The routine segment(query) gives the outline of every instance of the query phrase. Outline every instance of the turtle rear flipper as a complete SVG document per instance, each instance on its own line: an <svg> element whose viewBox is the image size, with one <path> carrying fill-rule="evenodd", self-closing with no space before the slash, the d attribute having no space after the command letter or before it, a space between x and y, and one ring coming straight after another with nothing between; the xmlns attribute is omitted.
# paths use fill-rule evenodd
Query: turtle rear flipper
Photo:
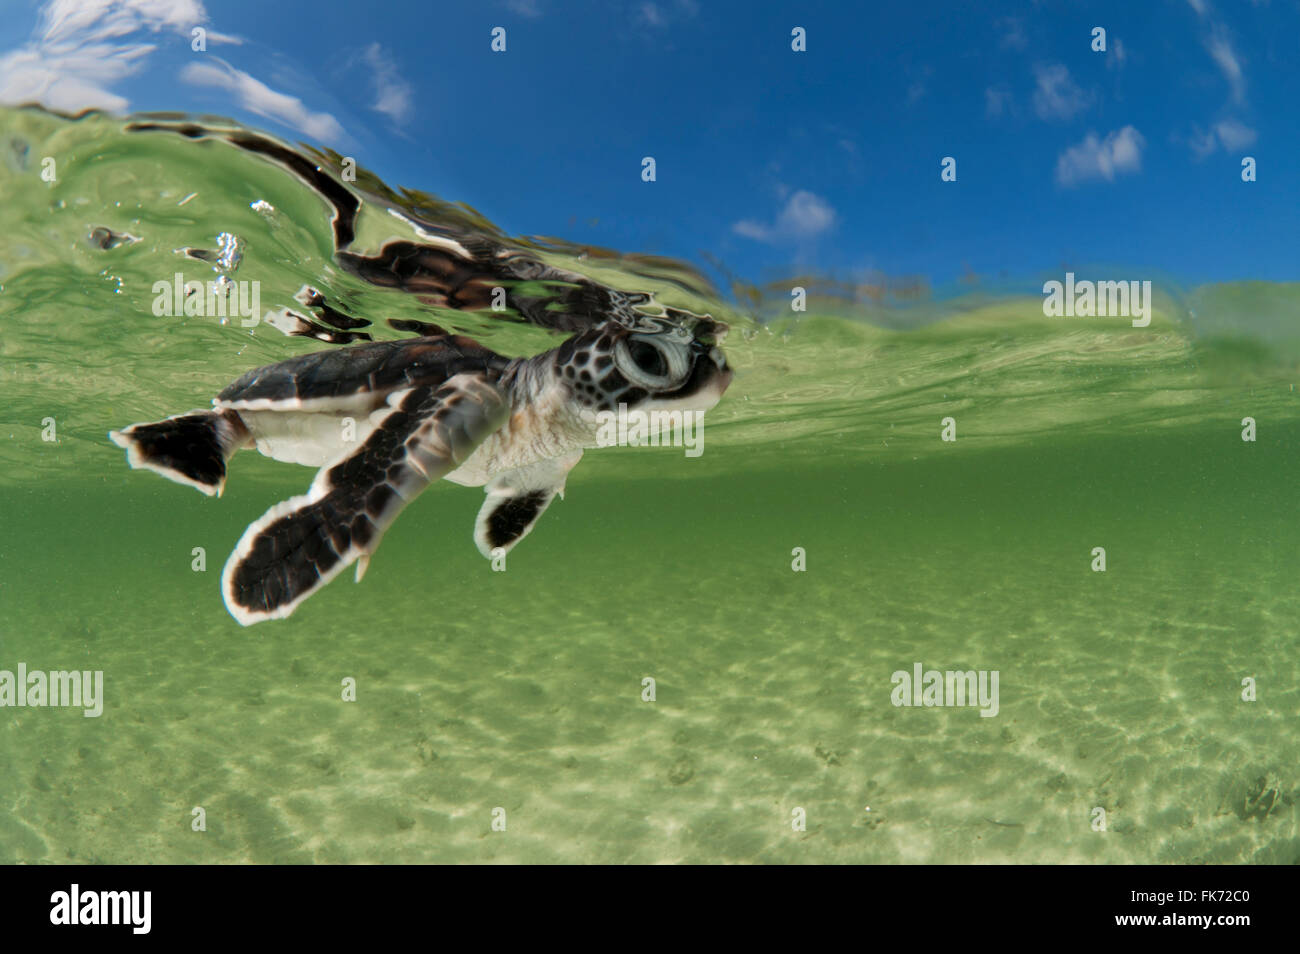
<svg viewBox="0 0 1300 954"><path fill-rule="evenodd" d="M247 528L223 569L222 588L228 612L243 625L289 616L297 605L358 559L358 581L383 534L403 508L431 483L460 466L487 436L499 428L508 414L508 404L499 389L479 374L458 374L439 387L405 389L389 395L387 406L372 414L373 430L355 451L320 470L308 493L277 504Z"/></svg>
<svg viewBox="0 0 1300 954"><path fill-rule="evenodd" d="M496 551L507 553L526 536L557 494L562 498L568 473L583 456L579 450L563 457L545 460L504 472L492 480L485 488L486 498L476 520L474 538L479 551L486 557L492 558Z"/></svg>
<svg viewBox="0 0 1300 954"><path fill-rule="evenodd" d="M226 475L226 463L237 450L249 442L250 434L235 411L196 410L157 422L135 424L107 435L113 442L127 451L128 463L133 469L142 468L152 470L173 481L190 486L209 496L222 494Z"/></svg>

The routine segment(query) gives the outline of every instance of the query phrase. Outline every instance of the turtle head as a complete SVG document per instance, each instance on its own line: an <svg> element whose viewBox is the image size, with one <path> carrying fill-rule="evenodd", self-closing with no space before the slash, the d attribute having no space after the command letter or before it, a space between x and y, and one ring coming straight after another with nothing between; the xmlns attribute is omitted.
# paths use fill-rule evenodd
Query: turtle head
<svg viewBox="0 0 1300 954"><path fill-rule="evenodd" d="M569 340L556 351L555 372L567 384L576 402L594 411L616 411L621 403L629 409L707 410L715 406L732 379L732 371L718 345L728 327L707 317L687 322L641 316L634 327L611 321Z"/></svg>

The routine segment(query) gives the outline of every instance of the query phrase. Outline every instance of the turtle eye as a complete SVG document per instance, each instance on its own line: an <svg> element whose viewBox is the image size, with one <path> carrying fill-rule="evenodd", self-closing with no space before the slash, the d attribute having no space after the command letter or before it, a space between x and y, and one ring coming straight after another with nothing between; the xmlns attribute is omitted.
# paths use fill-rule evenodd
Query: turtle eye
<svg viewBox="0 0 1300 954"><path fill-rule="evenodd" d="M634 340L629 345L629 355L638 368L648 375L655 377L662 377L668 372L667 363L661 351L652 345L644 341Z"/></svg>
<svg viewBox="0 0 1300 954"><path fill-rule="evenodd" d="M691 368L690 348L676 346L659 338L644 336L635 336L619 341L615 347L615 356L620 370L634 385L652 390L663 390L685 379Z"/></svg>

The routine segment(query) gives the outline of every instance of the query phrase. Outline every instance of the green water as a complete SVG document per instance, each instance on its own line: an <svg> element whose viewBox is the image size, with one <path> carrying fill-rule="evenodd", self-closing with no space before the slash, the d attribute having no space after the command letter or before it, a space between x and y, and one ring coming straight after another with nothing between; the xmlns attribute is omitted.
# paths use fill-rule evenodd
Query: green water
<svg viewBox="0 0 1300 954"><path fill-rule="evenodd" d="M242 453L219 501L127 467L106 430L198 407L245 369L326 346L204 319L154 317L151 284L202 267L173 253L231 231L247 242L236 279L261 279L263 308L280 308L307 281L369 317L432 317L411 295L362 286L331 265L328 214L318 198L281 170L220 144L125 133L113 121L1 112L0 125L0 668L103 670L106 700L99 719L69 708L0 708L0 862L1295 862L1300 859L1300 635L1297 375L1294 286L1224 286L1194 291L1195 319L1166 291L1149 329L1115 319L1046 320L1037 300L1006 299L928 316L925 327L890 331L841 315L759 323L662 285L663 295L734 322L725 348L738 375L705 426L705 454L692 460L673 447L591 450L556 503L497 574L470 540L481 492L444 483L423 495L392 527L359 586L345 573L285 620L241 629L220 603L219 568L246 525L277 500L305 490L313 472ZM999 671L999 709L894 707L892 673L926 669ZM543 332L452 313L451 321L502 351L527 354L557 343ZM359 247L400 233L389 215L366 207ZM107 251L84 240L99 225L142 239ZM612 264L589 270L615 285L644 287ZM39 157L59 157L58 181L39 181ZM1257 441L1242 441L1242 418L1256 419ZM944 417L956 419L956 441L940 440ZM342 680L356 680L356 702L342 701ZM194 807L206 811L206 831L191 830Z"/></svg>

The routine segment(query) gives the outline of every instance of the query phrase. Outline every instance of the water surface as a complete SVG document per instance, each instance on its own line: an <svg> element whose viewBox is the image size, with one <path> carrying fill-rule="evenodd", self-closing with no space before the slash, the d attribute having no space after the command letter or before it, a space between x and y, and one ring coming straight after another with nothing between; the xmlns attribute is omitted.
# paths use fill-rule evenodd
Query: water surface
<svg viewBox="0 0 1300 954"><path fill-rule="evenodd" d="M360 586L345 573L285 621L241 629L220 603L219 568L246 525L276 501L305 490L312 472L240 454L220 501L126 467L107 430L200 406L245 369L330 345L210 318L154 316L152 284L173 276L260 281L263 308L297 307L292 295L309 283L390 338L387 317L444 322L507 354L536 353L562 340L542 329L434 307L399 289L373 287L337 267L329 206L286 169L224 143L136 131L97 115L73 121L30 110L0 112L0 602L0 668L102 669L107 700L99 719L72 709L0 709L0 862L1297 862L1300 728L1297 338L1295 285L1162 288L1149 329L1118 319L1048 320L1034 297L942 302L882 324L816 301L807 315L749 317L682 267L651 278L645 262L533 247L532 254L612 285L733 322L725 350L738 375L705 427L705 454L691 460L678 447L590 451L536 530L495 574L470 539L481 492L444 483L431 489L392 526ZM925 668L1000 672L999 713L891 705L892 672ZM364 179L355 250L419 237ZM238 236L242 257L234 269L186 258L178 248L218 248L220 234ZM59 158L56 183L39 181L39 157ZM193 807L206 810L207 831L190 830ZM357 702L340 700L345 678L357 680ZM1106 572L1092 571L1094 547L1106 548ZM1257 441L1242 441L1244 417L1257 421ZM1241 699L1246 677L1257 681L1257 702ZM96 228L139 239L105 243ZM950 416L958 439L939 439Z"/></svg>

